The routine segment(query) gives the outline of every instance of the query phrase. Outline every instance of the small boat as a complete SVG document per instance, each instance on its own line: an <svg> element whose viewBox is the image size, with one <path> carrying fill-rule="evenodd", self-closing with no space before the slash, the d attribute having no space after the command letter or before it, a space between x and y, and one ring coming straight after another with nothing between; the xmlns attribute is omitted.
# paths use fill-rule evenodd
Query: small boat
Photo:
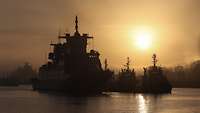
<svg viewBox="0 0 200 113"><path fill-rule="evenodd" d="M172 87L172 86L163 73L162 67L156 65L157 61L156 56L156 54L153 54L153 66L147 67L149 68L144 68L144 74L142 84L142 92L145 93L161 94L164 93L171 93Z"/></svg>

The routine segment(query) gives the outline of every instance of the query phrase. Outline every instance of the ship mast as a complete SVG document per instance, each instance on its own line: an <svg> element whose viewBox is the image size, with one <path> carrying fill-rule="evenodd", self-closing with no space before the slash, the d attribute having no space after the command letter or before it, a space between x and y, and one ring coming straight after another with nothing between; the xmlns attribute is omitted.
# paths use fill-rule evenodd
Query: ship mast
<svg viewBox="0 0 200 113"><path fill-rule="evenodd" d="M76 32L78 32L78 17L76 15L75 24L76 24L75 27Z"/></svg>
<svg viewBox="0 0 200 113"><path fill-rule="evenodd" d="M154 53L152 57L153 59L152 63L153 61L153 66L156 67L156 65L157 61L158 61L156 57L157 57L155 53Z"/></svg>
<svg viewBox="0 0 200 113"><path fill-rule="evenodd" d="M78 16L76 16L75 21L75 36L80 36L80 33L78 31Z"/></svg>
<svg viewBox="0 0 200 113"><path fill-rule="evenodd" d="M129 65L130 67L130 59L131 58L127 57L127 61L126 65L123 65L127 68L125 69L128 70L130 69Z"/></svg>

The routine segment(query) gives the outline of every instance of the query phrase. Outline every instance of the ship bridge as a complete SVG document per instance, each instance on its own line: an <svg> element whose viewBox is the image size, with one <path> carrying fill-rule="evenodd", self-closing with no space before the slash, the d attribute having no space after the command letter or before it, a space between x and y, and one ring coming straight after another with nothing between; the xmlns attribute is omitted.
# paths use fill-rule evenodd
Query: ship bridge
<svg viewBox="0 0 200 113"><path fill-rule="evenodd" d="M89 34L84 33L81 35L78 30L78 18L76 15L75 24L75 31L74 35L71 36L69 33L65 33L65 35L63 36L59 36L59 38L63 38L66 39L66 42L69 49L70 54L77 55L86 55L87 53L87 41L88 39L92 39L94 38L88 35Z"/></svg>

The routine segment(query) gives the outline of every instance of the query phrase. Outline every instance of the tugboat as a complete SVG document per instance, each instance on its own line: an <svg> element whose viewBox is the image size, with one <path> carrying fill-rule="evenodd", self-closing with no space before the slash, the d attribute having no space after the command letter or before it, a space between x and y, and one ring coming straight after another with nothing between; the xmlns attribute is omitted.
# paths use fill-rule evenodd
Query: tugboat
<svg viewBox="0 0 200 113"><path fill-rule="evenodd" d="M147 67L149 68L144 68L143 84L143 88L142 92L145 93L159 94L166 93L171 93L172 87L168 80L167 79L164 75L163 72L162 67L158 66L156 66L157 61L158 61L156 57L156 54L153 54L152 59L153 57L153 66Z"/></svg>
<svg viewBox="0 0 200 113"><path fill-rule="evenodd" d="M110 82L109 89L109 91L114 92L128 92L132 93L135 92L136 82L136 78L134 69L131 70L129 66L130 66L130 60L128 56L127 58L127 62L118 74L118 77L115 78L114 76Z"/></svg>
<svg viewBox="0 0 200 113"><path fill-rule="evenodd" d="M126 68L122 68L120 74L119 72L119 77L118 81L117 85L118 83L118 88L119 92L135 92L136 82L136 78L134 69L131 70L129 66L130 66L130 61L129 57L127 57L127 61L126 65L123 66Z"/></svg>
<svg viewBox="0 0 200 113"><path fill-rule="evenodd" d="M87 41L88 39L92 39L94 38L88 35L89 34L84 34L84 33L81 35L78 30L78 18L76 15L75 24L75 32L73 36L66 32L64 36L60 36L57 38L61 38L66 39L64 43L49 44L54 47L53 52L50 52L48 57L49 61L49 62L43 65L39 68L39 75L37 78L33 79L33 89L38 90L45 90L50 91L48 90L66 92L72 94L76 94L80 95L85 94L94 94L101 93L104 89L106 81L110 79L111 75L102 69L101 63L99 57L100 55L98 51L92 49L90 52L87 52Z"/></svg>

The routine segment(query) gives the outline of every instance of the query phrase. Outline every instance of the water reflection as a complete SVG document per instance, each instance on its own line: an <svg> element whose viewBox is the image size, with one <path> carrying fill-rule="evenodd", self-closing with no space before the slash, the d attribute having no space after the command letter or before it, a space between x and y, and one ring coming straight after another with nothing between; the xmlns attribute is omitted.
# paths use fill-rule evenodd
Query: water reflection
<svg viewBox="0 0 200 113"><path fill-rule="evenodd" d="M29 90L23 90L23 88L11 88L13 89L7 88L0 88L0 113L199 113L200 105L200 89L175 89L171 95L157 95L143 94L121 93L106 93L106 95L102 95L83 97L72 97L65 94L55 93L43 93L35 91ZM12 109L9 107L12 106Z"/></svg>
<svg viewBox="0 0 200 113"><path fill-rule="evenodd" d="M147 112L148 110L148 104L147 106L148 102L144 97L142 94L138 94L137 96L136 94L136 98L138 105L138 109L139 113L149 113Z"/></svg>

